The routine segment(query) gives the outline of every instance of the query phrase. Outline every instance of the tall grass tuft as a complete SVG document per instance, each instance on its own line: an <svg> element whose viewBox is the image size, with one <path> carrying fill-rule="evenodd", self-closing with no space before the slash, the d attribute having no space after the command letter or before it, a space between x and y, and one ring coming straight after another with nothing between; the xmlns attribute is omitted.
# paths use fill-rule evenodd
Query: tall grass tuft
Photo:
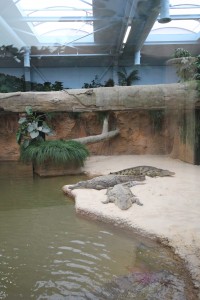
<svg viewBox="0 0 200 300"><path fill-rule="evenodd" d="M55 140L51 141L47 141L33 142L26 148L22 145L20 149L20 160L25 163L30 162L37 164L41 164L45 162L49 161L53 162L58 165L60 164L73 163L77 166L83 166L86 159L89 155L89 152L86 147L82 144L76 141L70 140L67 141L63 140Z"/></svg>

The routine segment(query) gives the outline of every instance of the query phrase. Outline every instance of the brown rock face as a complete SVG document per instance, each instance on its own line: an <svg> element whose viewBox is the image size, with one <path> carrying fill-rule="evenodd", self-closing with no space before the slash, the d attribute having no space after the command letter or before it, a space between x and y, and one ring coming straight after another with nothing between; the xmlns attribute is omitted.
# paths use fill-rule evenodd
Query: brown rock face
<svg viewBox="0 0 200 300"><path fill-rule="evenodd" d="M119 134L109 140L87 145L91 155L112 155L133 154L137 155L144 154L170 155L174 158L178 158L189 163L194 163L194 150L190 140L186 140L184 144L180 139L180 132L179 123L176 111L167 111L159 115L159 110L153 112L148 110L131 110L126 111L109 111L109 130L119 129ZM99 112L86 112L82 113L78 112L60 112L55 115L50 124L53 128L55 132L54 136L47 137L47 139L64 139L68 140L93 135L99 135L102 131L103 117L105 113ZM8 113L2 112L0 116L0 161L11 160L18 160L19 156L19 147L16 141L16 134L18 126L19 113ZM192 119L192 115L188 111L186 120ZM187 137L191 135L186 132ZM188 128L193 127L187 126Z"/></svg>
<svg viewBox="0 0 200 300"><path fill-rule="evenodd" d="M152 119L148 111L122 111L120 112L111 112L109 119L109 130L119 129L120 133L119 135L107 141L88 145L91 154L98 155L134 154L168 154L171 152L173 144L173 136L171 131L166 127L169 117L165 116L161 122L161 128L155 129ZM52 139L69 139L87 136L100 134L102 129L102 118L101 113L82 113L77 116L67 113L63 113L54 119L52 124L56 134Z"/></svg>
<svg viewBox="0 0 200 300"><path fill-rule="evenodd" d="M3 160L3 161L8 160L18 160L19 156L19 147L17 143L16 142L16 134L18 126L18 114L14 113L3 113L5 114L0 114L0 161Z"/></svg>

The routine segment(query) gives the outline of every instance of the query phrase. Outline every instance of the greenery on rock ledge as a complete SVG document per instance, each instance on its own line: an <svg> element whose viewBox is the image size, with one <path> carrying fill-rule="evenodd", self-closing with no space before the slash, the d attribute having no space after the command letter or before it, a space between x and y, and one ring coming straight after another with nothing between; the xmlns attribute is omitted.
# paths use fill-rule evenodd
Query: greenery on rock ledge
<svg viewBox="0 0 200 300"><path fill-rule="evenodd" d="M86 147L82 144L76 141L70 140L45 140L45 135L52 135L52 130L45 121L47 114L38 114L32 110L32 107L28 106L26 109L26 113L22 115L18 122L19 126L16 136L17 141L20 146L20 160L25 163L30 162L37 164L41 164L50 161L57 165L67 163L72 164L77 167L83 166L84 162L89 155L89 152Z"/></svg>
<svg viewBox="0 0 200 300"><path fill-rule="evenodd" d="M82 144L76 141L70 140L67 141L63 140L48 140L44 141L39 141L30 143L28 147L24 148L23 144L20 148L20 160L25 163L30 162L37 164L41 164L48 161L51 161L58 165L61 164L72 163L77 166L83 166L84 162L89 155L89 152L86 147Z"/></svg>

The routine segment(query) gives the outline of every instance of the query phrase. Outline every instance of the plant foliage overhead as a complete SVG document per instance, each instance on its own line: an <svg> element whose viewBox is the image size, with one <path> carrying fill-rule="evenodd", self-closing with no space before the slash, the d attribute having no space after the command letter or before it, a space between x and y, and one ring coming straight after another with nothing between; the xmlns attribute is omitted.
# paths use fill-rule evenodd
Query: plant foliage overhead
<svg viewBox="0 0 200 300"><path fill-rule="evenodd" d="M176 72L181 81L186 82L184 81L196 80L200 80L200 55L196 56L198 57L193 57L191 53L188 51L182 48L177 48L175 51L173 56L174 58L172 61L174 60L176 65L177 72Z"/></svg>
<svg viewBox="0 0 200 300"><path fill-rule="evenodd" d="M19 79L18 77L6 74L0 73L0 92L3 93L14 92L21 91L25 91L25 83L24 76L21 76Z"/></svg>
<svg viewBox="0 0 200 300"><path fill-rule="evenodd" d="M36 91L58 91L63 90L63 83L59 81L55 81L54 83L48 82L41 83L31 82L26 82L24 76L19 77L21 78L15 76L2 73L0 73L0 92L3 93L15 92L22 91L26 91L26 83L31 85L31 90Z"/></svg>
<svg viewBox="0 0 200 300"><path fill-rule="evenodd" d="M192 56L190 52L189 51L182 48L177 48L176 50L175 48L174 56L173 54L174 58L188 57L191 57Z"/></svg>

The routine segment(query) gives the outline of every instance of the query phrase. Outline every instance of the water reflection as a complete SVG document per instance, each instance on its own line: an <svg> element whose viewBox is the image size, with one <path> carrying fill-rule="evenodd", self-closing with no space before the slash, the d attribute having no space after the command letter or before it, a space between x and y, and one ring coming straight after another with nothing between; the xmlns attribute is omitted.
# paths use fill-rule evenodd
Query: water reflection
<svg viewBox="0 0 200 300"><path fill-rule="evenodd" d="M61 188L64 184L71 184L81 179L76 177L41 178L29 176L18 176L15 165L13 176L7 176L4 169L0 176L0 188L1 192L0 211L0 299L60 299L117 299L116 292L120 296L120 287L113 283L113 278L130 274L167 271L177 274L177 263L167 250L147 241L120 231L105 224L96 223L76 216L73 201L69 199L62 193ZM11 168L11 164L6 167Z"/></svg>

